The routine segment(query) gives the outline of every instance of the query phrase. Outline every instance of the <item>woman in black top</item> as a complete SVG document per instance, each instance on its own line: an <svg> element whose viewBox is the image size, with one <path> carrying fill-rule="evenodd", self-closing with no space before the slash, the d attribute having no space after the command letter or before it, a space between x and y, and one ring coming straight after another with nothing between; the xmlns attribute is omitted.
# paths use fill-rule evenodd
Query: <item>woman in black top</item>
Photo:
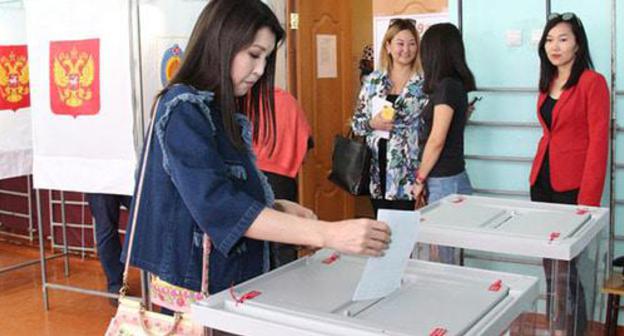
<svg viewBox="0 0 624 336"><path fill-rule="evenodd" d="M431 26L425 33L422 40L421 53L424 75L423 91L431 96L423 112L424 128L420 134L420 147L423 148L421 164L416 174L413 192L416 199L423 194L426 182L428 193L427 198L428 202L434 202L450 194L472 194L472 189L468 176L465 171L464 150L464 131L469 106L466 92L475 90L475 80L466 63L463 43L459 30L452 24L444 23ZM446 263L457 263L455 249L448 247L440 247L432 250L433 258Z"/></svg>

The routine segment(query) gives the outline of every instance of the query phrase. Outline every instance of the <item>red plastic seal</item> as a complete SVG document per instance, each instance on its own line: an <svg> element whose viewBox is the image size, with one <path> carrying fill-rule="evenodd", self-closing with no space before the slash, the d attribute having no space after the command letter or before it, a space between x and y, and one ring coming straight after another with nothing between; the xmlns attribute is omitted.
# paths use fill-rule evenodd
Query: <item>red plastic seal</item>
<svg viewBox="0 0 624 336"><path fill-rule="evenodd" d="M502 287L502 280L498 279L492 283L489 287L488 289L489 291L498 292Z"/></svg>
<svg viewBox="0 0 624 336"><path fill-rule="evenodd" d="M337 253L333 253L322 261L324 264L328 264L328 265L333 263L340 258L340 255Z"/></svg>
<svg viewBox="0 0 624 336"><path fill-rule="evenodd" d="M436 327L430 332L429 336L443 336L447 335L447 329L445 328L440 327Z"/></svg>

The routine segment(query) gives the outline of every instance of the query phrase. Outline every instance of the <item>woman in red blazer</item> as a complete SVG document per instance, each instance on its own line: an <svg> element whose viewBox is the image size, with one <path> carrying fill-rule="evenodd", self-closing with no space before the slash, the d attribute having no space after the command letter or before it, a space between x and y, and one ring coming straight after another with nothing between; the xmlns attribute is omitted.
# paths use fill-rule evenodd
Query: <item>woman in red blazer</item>
<svg viewBox="0 0 624 336"><path fill-rule="evenodd" d="M537 114L543 129L543 135L539 142L530 177L530 192L532 201L598 206L602 195L608 152L609 116L609 93L604 77L593 70L586 34L579 18L574 13L554 14L549 17L539 44L539 54L541 65ZM547 294L547 313L556 335L585 335L587 330L587 315L584 291L577 267L577 260L565 261L544 259L543 264L546 276ZM554 293L552 285L553 281L557 281ZM556 297L556 304L551 303Z"/></svg>
<svg viewBox="0 0 624 336"><path fill-rule="evenodd" d="M530 175L531 199L535 201L599 206L603 190L608 152L609 120L609 94L606 82L603 76L592 70L593 66L587 44L587 39L580 20L571 12L549 19L540 44L539 53L541 61L540 92L537 106L538 118L543 129L543 135L540 140Z"/></svg>

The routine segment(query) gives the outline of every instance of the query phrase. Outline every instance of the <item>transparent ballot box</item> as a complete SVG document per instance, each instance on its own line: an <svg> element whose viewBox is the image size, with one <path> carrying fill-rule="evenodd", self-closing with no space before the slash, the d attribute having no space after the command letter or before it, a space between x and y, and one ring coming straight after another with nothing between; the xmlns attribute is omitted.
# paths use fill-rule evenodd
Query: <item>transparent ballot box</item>
<svg viewBox="0 0 624 336"><path fill-rule="evenodd" d="M352 297L366 262L365 258L341 255L337 258L328 250L322 250L311 256L305 257L271 272L214 295L194 305L192 314L194 319L206 327L240 335L416 335L499 335L507 330L513 321L523 312L533 309L538 293L537 278L533 277L415 260L409 260L400 289L381 299L353 302ZM252 297L241 302L240 297ZM523 328L532 328L528 322Z"/></svg>
<svg viewBox="0 0 624 336"><path fill-rule="evenodd" d="M418 241L422 243L527 257L534 257L544 270L546 302L545 309L551 334L559 333L567 335L586 335L590 320L595 316L594 307L604 275L608 236L608 224L609 210L604 208L534 202L473 196L451 195L422 209L421 223ZM428 260L435 261L435 253L430 253Z"/></svg>

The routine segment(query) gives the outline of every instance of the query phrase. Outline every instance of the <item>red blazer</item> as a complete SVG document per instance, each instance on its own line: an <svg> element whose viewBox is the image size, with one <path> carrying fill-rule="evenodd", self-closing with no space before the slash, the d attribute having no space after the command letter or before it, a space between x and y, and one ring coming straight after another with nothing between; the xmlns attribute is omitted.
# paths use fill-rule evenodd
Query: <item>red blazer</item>
<svg viewBox="0 0 624 336"><path fill-rule="evenodd" d="M549 147L550 179L553 190L562 192L580 188L577 203L582 205L599 206L603 190L608 154L609 124L610 117L609 94L606 82L603 76L596 72L589 70L584 70L576 86L563 91L553 110L551 131L547 127L539 112L547 93L540 93L537 105L537 115L543 130L543 134L539 142L530 175L530 184L534 185L541 167L546 149Z"/></svg>

